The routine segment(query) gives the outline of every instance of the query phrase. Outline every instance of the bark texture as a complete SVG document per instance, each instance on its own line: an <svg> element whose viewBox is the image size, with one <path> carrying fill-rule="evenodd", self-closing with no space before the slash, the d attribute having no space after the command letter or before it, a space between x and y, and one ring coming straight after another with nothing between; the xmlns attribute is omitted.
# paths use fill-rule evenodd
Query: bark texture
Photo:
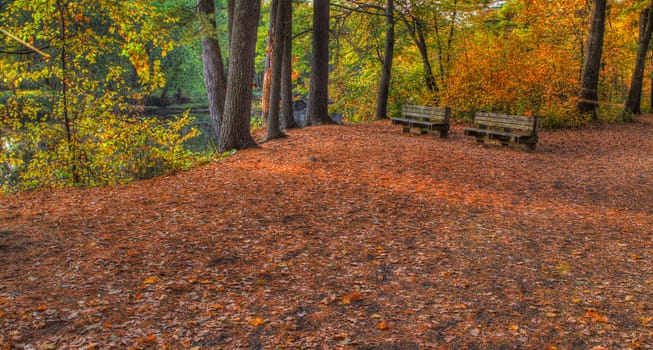
<svg viewBox="0 0 653 350"><path fill-rule="evenodd" d="M394 5L393 0L387 0L385 12L386 22L386 28L385 49L383 62L382 73L379 84L379 91L378 89L375 117L378 120L387 118L387 112L388 98L390 89L392 66L395 40L394 21Z"/></svg>
<svg viewBox="0 0 653 350"><path fill-rule="evenodd" d="M280 126L281 73L283 53L283 42L285 15L283 8L285 0L274 0L273 2L277 7L274 26L275 30L273 43L275 42L271 57L271 76L269 102L269 113L266 140L278 138L285 136L281 131Z"/></svg>
<svg viewBox="0 0 653 350"><path fill-rule="evenodd" d="M309 97L308 101L307 120L307 125L317 125L333 123L328 114L328 83L329 43L329 0L314 0L312 52Z"/></svg>
<svg viewBox="0 0 653 350"><path fill-rule="evenodd" d="M260 15L260 0L237 0L235 3L230 51L227 90L225 102L225 110L221 126L221 131L218 143L218 148L220 152L236 149L242 149L257 146L251 134L250 127L252 92L252 86L255 70L254 62L258 22Z"/></svg>
<svg viewBox="0 0 653 350"><path fill-rule="evenodd" d="M283 33L283 53L281 79L281 122L281 130L296 128L298 127L293 115L292 86L292 0L283 1L284 5L283 10L285 17Z"/></svg>
<svg viewBox="0 0 653 350"><path fill-rule="evenodd" d="M269 114L270 93L272 74L272 68L274 57L274 49L276 45L275 34L277 30L277 26L276 19L279 7L278 4L279 0L272 0L270 7L270 14L268 28L265 67L263 75L263 83L262 90L263 90L261 106L262 114L262 120L267 123Z"/></svg>
<svg viewBox="0 0 653 350"><path fill-rule="evenodd" d="M217 39L215 15L215 7L214 0L198 0L198 9L202 25L201 33L202 55L204 82L207 90L209 110L214 127L215 137L219 138L222 117L224 113L224 107L226 92L226 78L224 72L224 67L223 60L219 43Z"/></svg>
<svg viewBox="0 0 653 350"><path fill-rule="evenodd" d="M638 48L635 66L633 74L631 78L631 82L626 103L624 109L626 113L641 114L641 101L646 55L648 51L653 27L653 16L651 16L651 7L643 10L640 16L640 26L638 42ZM653 6L653 1L651 5Z"/></svg>
<svg viewBox="0 0 653 350"><path fill-rule="evenodd" d="M606 9L606 0L593 0L592 5L590 30L589 31L586 58L584 63L581 81L581 87L577 109L582 113L591 114L594 120L598 119L596 112L598 105L598 85L605 27Z"/></svg>

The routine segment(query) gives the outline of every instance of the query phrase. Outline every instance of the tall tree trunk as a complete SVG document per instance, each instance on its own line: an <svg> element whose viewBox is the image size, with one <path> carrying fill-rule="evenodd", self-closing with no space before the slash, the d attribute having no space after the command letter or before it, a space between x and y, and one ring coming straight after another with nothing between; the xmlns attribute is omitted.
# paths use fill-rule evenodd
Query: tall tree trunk
<svg viewBox="0 0 653 350"><path fill-rule="evenodd" d="M221 131L218 143L218 150L222 152L234 149L241 149L258 146L250 134L250 125L252 94L252 87L255 71L254 63L258 24L260 13L260 0L236 0L234 11L229 63L225 104L225 110L221 126Z"/></svg>
<svg viewBox="0 0 653 350"><path fill-rule="evenodd" d="M307 116L307 125L317 125L333 123L328 114L328 79L329 49L329 0L313 0L313 28L312 51L310 82Z"/></svg>
<svg viewBox="0 0 653 350"><path fill-rule="evenodd" d="M72 160L71 169L71 173L73 178L73 182L76 186L81 183L81 177L79 171L79 167L81 164L77 150L77 146L73 137L72 122L69 112L68 103L68 80L67 82L68 70L67 54L66 47L68 38L66 34L67 30L66 24L64 4L61 3L61 0L56 0L56 6L59 18L59 24L61 47L60 59L62 79L61 77L62 93L61 97L62 105L63 123L67 145Z"/></svg>
<svg viewBox="0 0 653 350"><path fill-rule="evenodd" d="M228 22L229 48L231 47L231 39L233 36L233 26L234 20L235 4L236 0L227 0L228 14L228 19L227 17Z"/></svg>
<svg viewBox="0 0 653 350"><path fill-rule="evenodd" d="M651 8L653 8L653 1L652 2L652 7L642 10L640 17L640 26L638 42L638 48L635 66L631 81L630 87L624 109L626 113L641 114L641 100L644 72L645 62L653 27L653 15L651 15Z"/></svg>
<svg viewBox="0 0 653 350"><path fill-rule="evenodd" d="M283 53L283 48L284 24L286 16L284 12L285 2L291 0L274 0L273 3L277 6L275 22L274 46L272 54L271 77L269 100L269 114L266 140L269 140L286 136L281 132L280 125L280 116L281 76Z"/></svg>
<svg viewBox="0 0 653 350"><path fill-rule="evenodd" d="M224 73L224 68L220 45L217 38L214 0L198 0L198 9L202 25L201 34L202 52L202 59L205 85L207 90L209 110L214 127L215 137L219 140L221 121L224 111L224 107L226 92L226 79Z"/></svg>
<svg viewBox="0 0 653 350"><path fill-rule="evenodd" d="M427 45L424 33L424 27L421 19L412 17L412 15L410 21L405 14L402 18L410 34L418 48L422 61L424 72L425 83L429 91L434 92L438 92L439 88L432 69L429 58Z"/></svg>
<svg viewBox="0 0 653 350"><path fill-rule="evenodd" d="M588 36L587 52L582 74L581 87L577 108L581 113L592 114L592 119L597 120L596 108L598 107L598 85L605 27L606 9L606 0L593 0L592 5L590 30Z"/></svg>
<svg viewBox="0 0 653 350"><path fill-rule="evenodd" d="M650 82L651 86L650 89L650 96L649 107L649 111L653 111L653 68L651 72ZM652 60L653 62L653 59Z"/></svg>
<svg viewBox="0 0 653 350"><path fill-rule="evenodd" d="M281 130L296 128L298 127L293 115L292 88L292 0L283 1L284 5L283 10L285 18L285 22L283 28L283 53L281 79Z"/></svg>
<svg viewBox="0 0 653 350"><path fill-rule="evenodd" d="M387 109L391 78L395 39L394 22L394 5L393 0L387 0L385 12L386 22L386 29L385 48L381 78L379 84L379 89L377 99L375 118L378 120L387 118Z"/></svg>
<svg viewBox="0 0 653 350"><path fill-rule="evenodd" d="M276 21L279 6L278 5L279 0L272 0L270 6L270 14L268 28L265 67L263 77L262 90L263 90L261 107L262 113L262 121L267 122L270 110L270 91L272 74L273 56L274 49L276 45L275 34L277 30Z"/></svg>

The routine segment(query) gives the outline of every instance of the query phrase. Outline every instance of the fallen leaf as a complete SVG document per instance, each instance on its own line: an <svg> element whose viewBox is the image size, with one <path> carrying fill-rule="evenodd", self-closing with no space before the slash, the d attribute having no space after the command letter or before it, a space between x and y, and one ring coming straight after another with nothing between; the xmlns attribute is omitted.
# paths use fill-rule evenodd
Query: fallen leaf
<svg viewBox="0 0 653 350"><path fill-rule="evenodd" d="M38 306L33 310L38 311L45 311L47 308L48 307L44 304Z"/></svg>
<svg viewBox="0 0 653 350"><path fill-rule="evenodd" d="M564 262L566 261L561 261L556 265L556 269L559 274L564 276L564 275L568 274L571 268L569 264L570 263Z"/></svg>
<svg viewBox="0 0 653 350"><path fill-rule="evenodd" d="M364 295L361 293L357 291L356 291L344 296L343 297L343 303L348 304L355 301L359 301L364 299Z"/></svg>
<svg viewBox="0 0 653 350"><path fill-rule="evenodd" d="M329 295L321 300L321 303L325 305L328 305L336 300L336 296L334 295Z"/></svg>
<svg viewBox="0 0 653 350"><path fill-rule="evenodd" d="M595 309L587 309L584 315L584 317L600 323L606 323L609 319L605 316L600 315Z"/></svg>
<svg viewBox="0 0 653 350"><path fill-rule="evenodd" d="M257 327L264 324L265 322L265 320L259 317L257 317L255 318L250 320L249 322L253 327Z"/></svg>
<svg viewBox="0 0 653 350"><path fill-rule="evenodd" d="M380 330L384 330L388 328L388 326L385 322L381 321L383 322L378 323L376 327L376 328Z"/></svg>
<svg viewBox="0 0 653 350"><path fill-rule="evenodd" d="M157 280L157 278L152 276L153 277L148 277L144 279L143 283L147 285L148 284L152 284L156 282Z"/></svg>
<svg viewBox="0 0 653 350"><path fill-rule="evenodd" d="M150 335L144 338L142 338L142 341L148 343L153 342L156 338L156 336L154 335Z"/></svg>

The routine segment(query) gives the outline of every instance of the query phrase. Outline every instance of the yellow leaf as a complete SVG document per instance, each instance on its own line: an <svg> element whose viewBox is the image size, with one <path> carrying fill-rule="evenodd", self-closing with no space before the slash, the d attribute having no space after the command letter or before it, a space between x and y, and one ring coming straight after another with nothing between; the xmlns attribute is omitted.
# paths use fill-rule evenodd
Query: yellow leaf
<svg viewBox="0 0 653 350"><path fill-rule="evenodd" d="M144 280L143 284L152 284L156 282L157 280L157 278L155 277L149 277L145 279Z"/></svg>
<svg viewBox="0 0 653 350"><path fill-rule="evenodd" d="M257 327L264 324L265 322L265 320L259 317L257 317L253 319L248 322L254 327Z"/></svg>
<svg viewBox="0 0 653 350"><path fill-rule="evenodd" d="M642 317L641 319L640 317L641 325L644 326L648 326L653 319L653 317Z"/></svg>
<svg viewBox="0 0 653 350"><path fill-rule="evenodd" d="M569 263L562 261L556 265L556 269L559 274L561 275L565 275L569 272L571 268L569 264Z"/></svg>
<svg viewBox="0 0 653 350"><path fill-rule="evenodd" d="M510 329L508 330L514 331L518 331L520 327L518 326L520 325L514 324L510 325L508 328Z"/></svg>

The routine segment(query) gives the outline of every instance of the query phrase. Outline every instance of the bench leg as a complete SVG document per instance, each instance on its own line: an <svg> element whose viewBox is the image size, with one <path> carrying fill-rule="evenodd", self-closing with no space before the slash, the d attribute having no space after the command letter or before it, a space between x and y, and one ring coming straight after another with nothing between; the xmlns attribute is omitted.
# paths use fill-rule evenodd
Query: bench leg
<svg viewBox="0 0 653 350"><path fill-rule="evenodd" d="M477 145L478 144L484 144L484 139L482 138L476 138Z"/></svg>
<svg viewBox="0 0 653 350"><path fill-rule="evenodd" d="M409 133L410 131L410 126L406 126L405 124L402 128L402 132L405 133Z"/></svg>
<svg viewBox="0 0 653 350"><path fill-rule="evenodd" d="M440 133L440 137L443 138L447 138L448 136L448 130L441 130Z"/></svg>
<svg viewBox="0 0 653 350"><path fill-rule="evenodd" d="M528 144L527 145L528 149L533 150L537 149L536 148L536 143L530 143Z"/></svg>
<svg viewBox="0 0 653 350"><path fill-rule="evenodd" d="M420 129L420 135L425 135L429 133L429 130L425 129Z"/></svg>

